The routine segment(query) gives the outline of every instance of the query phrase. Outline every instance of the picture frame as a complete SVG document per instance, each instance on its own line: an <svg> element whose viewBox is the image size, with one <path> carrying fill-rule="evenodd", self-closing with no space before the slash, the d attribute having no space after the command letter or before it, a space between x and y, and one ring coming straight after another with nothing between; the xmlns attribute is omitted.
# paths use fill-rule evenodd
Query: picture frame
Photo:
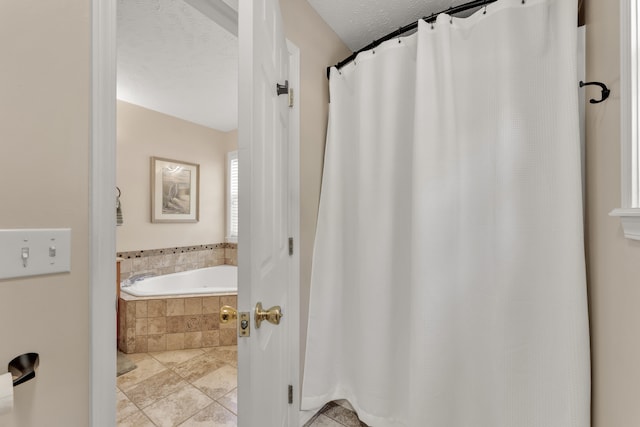
<svg viewBox="0 0 640 427"><path fill-rule="evenodd" d="M194 223L199 221L199 164L157 157L151 157L151 180L151 223Z"/></svg>

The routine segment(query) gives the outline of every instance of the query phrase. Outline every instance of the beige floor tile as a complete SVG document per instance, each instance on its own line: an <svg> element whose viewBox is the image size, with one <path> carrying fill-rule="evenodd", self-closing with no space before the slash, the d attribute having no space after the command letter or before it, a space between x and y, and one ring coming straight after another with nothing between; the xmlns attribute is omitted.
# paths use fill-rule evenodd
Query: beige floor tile
<svg viewBox="0 0 640 427"><path fill-rule="evenodd" d="M135 404L131 402L125 394L119 390L116 393L117 417L117 422L139 411Z"/></svg>
<svg viewBox="0 0 640 427"><path fill-rule="evenodd" d="M170 370L165 370L139 383L132 388L126 391L126 395L138 408L144 408L169 395L183 388L187 383L177 374Z"/></svg>
<svg viewBox="0 0 640 427"><path fill-rule="evenodd" d="M131 353L126 355L132 362L136 363L142 360L150 357L151 356L147 353Z"/></svg>
<svg viewBox="0 0 640 427"><path fill-rule="evenodd" d="M221 346L219 347L215 347L208 349L206 349L207 353L220 360L237 368L237 362L238 358L237 351L237 346Z"/></svg>
<svg viewBox="0 0 640 427"><path fill-rule="evenodd" d="M156 427L147 417L145 414L138 410L136 413L125 418L117 423L117 427Z"/></svg>
<svg viewBox="0 0 640 427"><path fill-rule="evenodd" d="M334 420L342 425L346 427L361 427L366 425L361 422L355 412L351 411L340 405L332 402L325 406L322 410L322 414Z"/></svg>
<svg viewBox="0 0 640 427"><path fill-rule="evenodd" d="M232 413L222 406L214 402L214 403L187 420L187 421L179 426L184 427L200 427L198 426L207 427L237 427L237 422L236 415Z"/></svg>
<svg viewBox="0 0 640 427"><path fill-rule="evenodd" d="M217 399L222 397L237 387L237 369L229 365L224 365L218 369L209 373L198 379L192 382L192 384L202 391L208 396L213 399Z"/></svg>
<svg viewBox="0 0 640 427"><path fill-rule="evenodd" d="M117 378L117 385L123 392L129 390L142 381L147 379L167 369L167 368L155 359L151 357L146 358L136 362L137 367L133 370Z"/></svg>
<svg viewBox="0 0 640 427"><path fill-rule="evenodd" d="M213 403L213 401L200 391L191 385L187 385L178 391L158 401L144 409L143 412L151 419L153 423L160 427L172 427L178 425Z"/></svg>
<svg viewBox="0 0 640 427"><path fill-rule="evenodd" d="M157 352L150 353L152 357L160 362L167 367L171 368L192 358L203 354L203 350L199 349L190 349L186 350L180 350Z"/></svg>
<svg viewBox="0 0 640 427"><path fill-rule="evenodd" d="M312 422L305 424L305 427L344 427L343 425L329 418L324 415L320 414L317 418L312 421Z"/></svg>
<svg viewBox="0 0 640 427"><path fill-rule="evenodd" d="M137 368L117 379L118 426L150 426L177 425L181 423L185 426L236 426L237 402L237 346L225 346L207 349L194 349L145 353L139 353L128 355L136 364ZM142 412L137 408L144 408Z"/></svg>
<svg viewBox="0 0 640 427"><path fill-rule="evenodd" d="M173 367L172 370L188 381L192 383L198 379L216 370L225 365L223 362L206 353L205 353L188 360Z"/></svg>
<svg viewBox="0 0 640 427"><path fill-rule="evenodd" d="M217 398L218 403L219 403L232 412L237 415L237 388L218 399Z"/></svg>

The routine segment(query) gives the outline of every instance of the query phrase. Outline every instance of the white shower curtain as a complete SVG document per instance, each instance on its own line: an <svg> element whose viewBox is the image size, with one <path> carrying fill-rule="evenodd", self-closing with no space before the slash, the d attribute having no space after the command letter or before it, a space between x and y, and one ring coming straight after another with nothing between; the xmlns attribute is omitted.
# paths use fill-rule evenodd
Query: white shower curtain
<svg viewBox="0 0 640 427"><path fill-rule="evenodd" d="M302 402L302 409L316 409L333 399L348 399L364 422L372 426L451 427L589 427L590 387L589 341L583 245L576 65L576 1L560 0L500 0L468 18L462 19L441 15L433 26L421 21L417 33L359 55L356 61L340 70L332 69L330 81L331 104L323 183L314 254Z"/></svg>

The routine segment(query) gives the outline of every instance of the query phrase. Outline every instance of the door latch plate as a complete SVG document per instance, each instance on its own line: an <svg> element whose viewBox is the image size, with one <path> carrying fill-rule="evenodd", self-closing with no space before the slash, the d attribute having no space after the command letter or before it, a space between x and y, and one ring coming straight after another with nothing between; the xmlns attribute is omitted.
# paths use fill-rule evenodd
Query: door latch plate
<svg viewBox="0 0 640 427"><path fill-rule="evenodd" d="M238 330L238 336L241 337L249 337L250 335L250 313L248 312L239 312L238 315L239 315Z"/></svg>

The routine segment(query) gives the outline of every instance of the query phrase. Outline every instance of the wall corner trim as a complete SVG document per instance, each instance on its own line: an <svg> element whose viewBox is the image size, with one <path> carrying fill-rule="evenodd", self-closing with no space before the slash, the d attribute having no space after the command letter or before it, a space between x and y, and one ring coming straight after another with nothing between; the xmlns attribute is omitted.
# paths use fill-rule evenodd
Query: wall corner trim
<svg viewBox="0 0 640 427"><path fill-rule="evenodd" d="M115 388L116 384L116 314L115 257L116 252L115 237L115 204L116 92L116 2L91 0L91 48L90 129L90 164L89 273L90 353L89 394L89 425L93 427L113 426L116 422Z"/></svg>

